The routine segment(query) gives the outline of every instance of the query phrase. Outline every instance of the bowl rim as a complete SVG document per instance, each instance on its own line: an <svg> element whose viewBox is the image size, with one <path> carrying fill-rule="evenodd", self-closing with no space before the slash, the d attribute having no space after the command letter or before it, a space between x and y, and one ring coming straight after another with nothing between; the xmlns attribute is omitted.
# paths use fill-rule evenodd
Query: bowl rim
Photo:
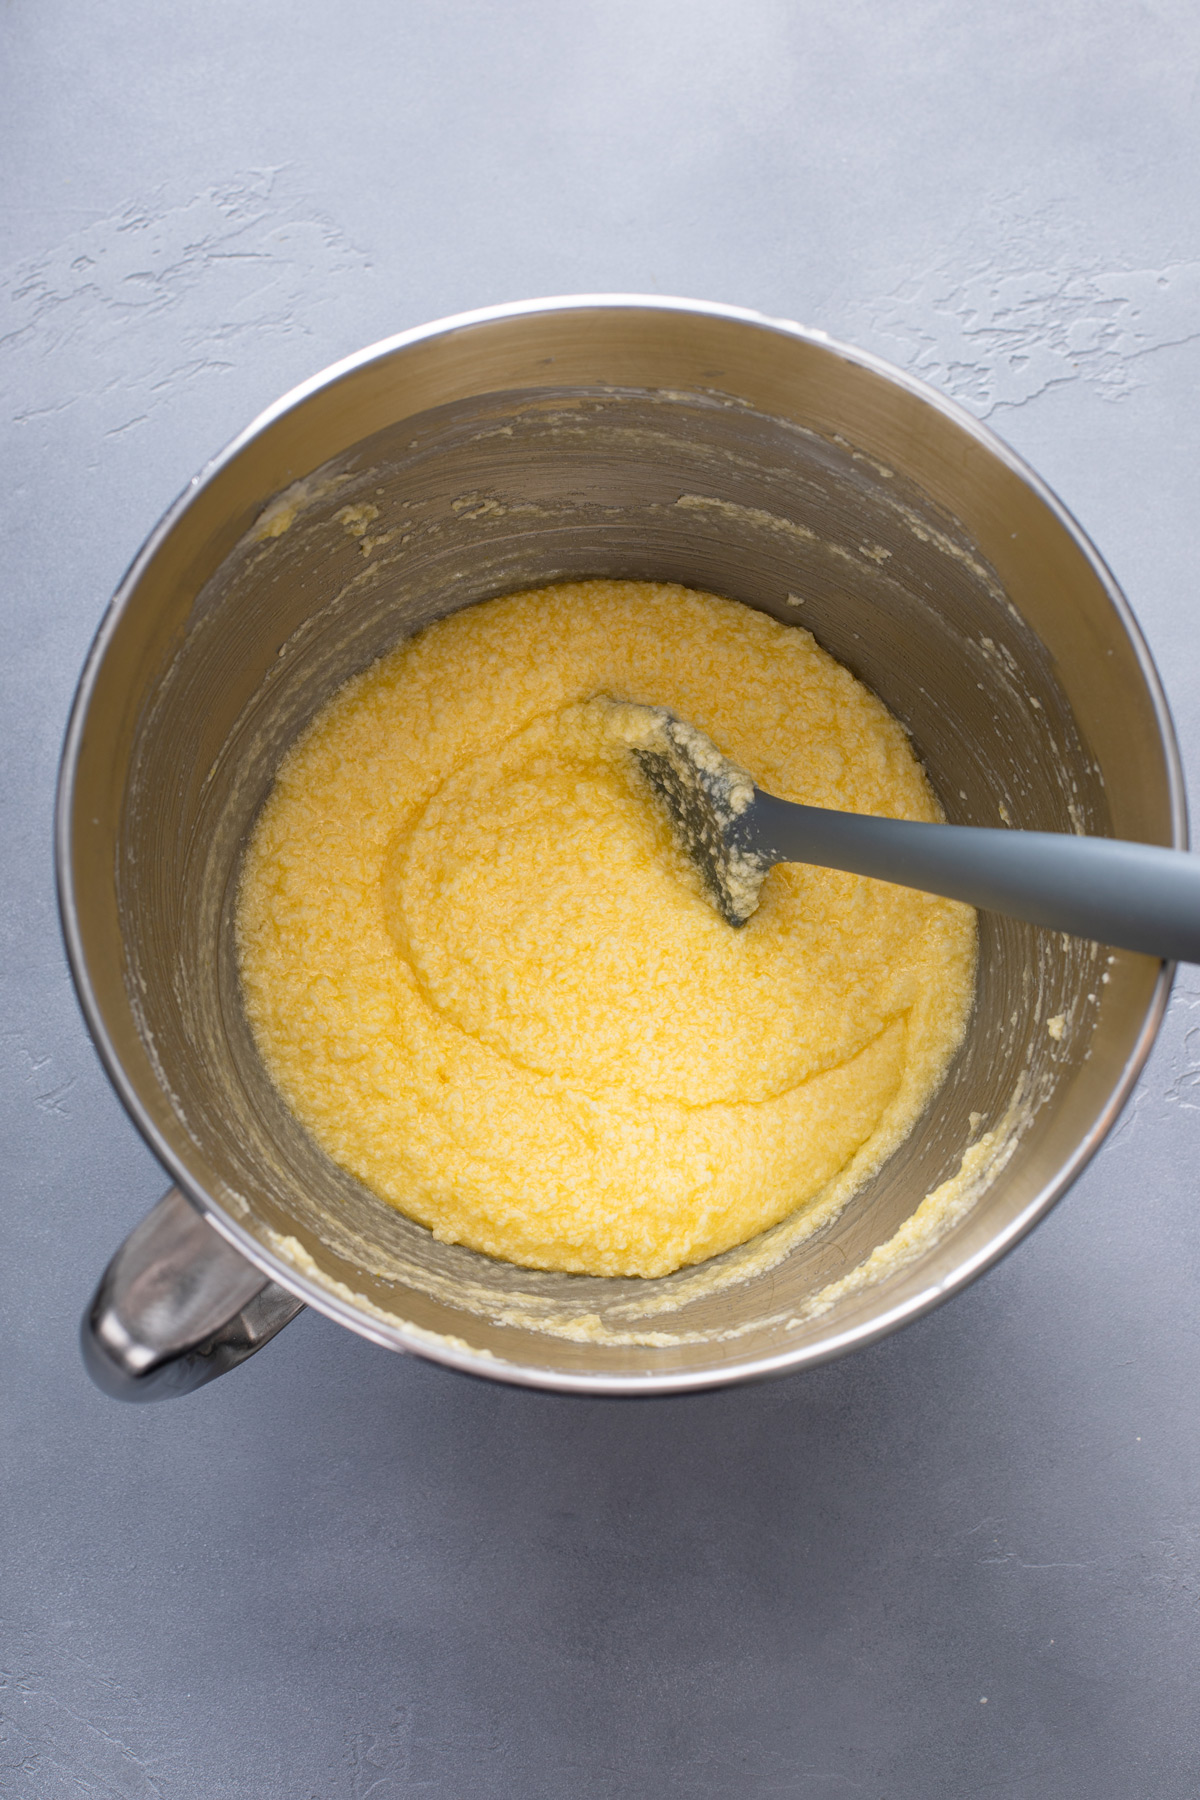
<svg viewBox="0 0 1200 1800"><path fill-rule="evenodd" d="M718 319L821 348L905 390L964 431L1033 491L1080 550L1113 607L1133 650L1156 720L1166 773L1173 848L1188 849L1186 793L1177 736L1158 670L1132 609L1107 565L1073 514L1029 464L959 402L876 355L814 328L746 308L679 297L625 293L586 293L530 299L460 312L387 337L341 359L296 385L262 411L199 470L153 527L116 588L91 644L72 703L59 770L54 831L57 897L61 926L72 978L96 1051L127 1113L157 1159L210 1224L258 1269L324 1315L381 1347L415 1354L465 1374L521 1387L602 1397L649 1397L714 1390L814 1367L877 1341L947 1301L1007 1255L1064 1194L1099 1148L1127 1101L1162 1024L1176 967L1163 962L1136 1039L1100 1114L1067 1161L1004 1229L942 1279L864 1322L836 1331L809 1344L713 1369L612 1373L543 1369L457 1344L399 1319L391 1326L334 1293L263 1244L206 1190L155 1125L116 1049L90 976L79 922L72 843L76 778L90 705L104 657L144 573L198 496L268 428L344 378L409 348L474 327L555 313L645 310Z"/></svg>

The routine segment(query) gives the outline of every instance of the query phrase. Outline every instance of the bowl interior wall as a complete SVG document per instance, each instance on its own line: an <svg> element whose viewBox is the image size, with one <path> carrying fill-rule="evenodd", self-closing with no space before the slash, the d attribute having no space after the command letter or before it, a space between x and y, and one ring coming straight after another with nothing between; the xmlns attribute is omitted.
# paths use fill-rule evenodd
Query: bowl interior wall
<svg viewBox="0 0 1200 1800"><path fill-rule="evenodd" d="M240 852L284 750L347 677L440 614L525 586L590 575L669 580L722 593L805 629L880 695L907 727L951 821L1109 832L1105 778L1047 652L962 524L913 483L842 442L705 394L540 390L486 395L404 420L305 478L286 530L247 535L202 589L136 730L119 843L118 885L130 996L174 1118L214 1195L252 1231L297 1238L325 1276L382 1310L516 1361L556 1370L709 1368L798 1345L831 1320L803 1318L814 1296L891 1236L923 1196L955 1174L967 1145L1023 1098L1029 1121L1003 1180L1035 1190L1046 1167L1095 1110L1109 1068L1096 1057L1106 973L1133 1009L1147 1006L1154 981L1146 958L1109 959L1104 949L986 915L981 921L978 993L969 1035L944 1087L906 1144L830 1226L797 1247L768 1275L687 1300L695 1271L647 1283L532 1274L444 1244L370 1195L312 1145L264 1076L239 1003L232 925ZM369 551L337 515L365 503L375 508ZM639 1344L649 1326L677 1333L678 1344ZM657 1326L651 1311L669 1295L683 1304ZM986 1193L960 1229L979 1232ZM565 1324L575 1339L515 1321ZM864 1302L849 1294L840 1311L851 1321ZM1068 1020L1061 1040L1047 1029L1057 1014Z"/></svg>

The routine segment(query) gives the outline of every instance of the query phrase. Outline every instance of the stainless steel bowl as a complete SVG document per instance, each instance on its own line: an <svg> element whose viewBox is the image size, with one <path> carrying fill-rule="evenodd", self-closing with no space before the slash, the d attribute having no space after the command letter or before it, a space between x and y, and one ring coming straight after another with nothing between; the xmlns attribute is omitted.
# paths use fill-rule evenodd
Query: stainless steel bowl
<svg viewBox="0 0 1200 1800"><path fill-rule="evenodd" d="M183 1391L244 1357L306 1302L374 1341L494 1379L585 1393L680 1392L799 1369L872 1341L942 1301L995 1261L1045 1213L1098 1146L1133 1083L1163 1014L1171 974L1158 963L985 916L974 1020L947 1082L906 1144L830 1225L789 1249L769 1272L747 1277L743 1251L656 1282L532 1274L435 1241L340 1172L307 1139L263 1076L239 1003L230 921L241 848L282 753L334 687L405 635L443 613L522 586L585 575L667 579L710 589L809 629L903 719L952 820L1104 833L1183 847L1186 815L1175 740L1160 685L1128 607L1096 553L1048 489L990 432L952 403L873 358L795 326L724 307L636 297L578 297L480 311L405 334L347 360L282 399L200 474L150 537L112 602L81 680L64 754L57 832L61 902L70 962L95 1041L126 1106L177 1185L110 1264L84 1328L85 1355L99 1382L129 1398ZM876 1279L862 1264L961 1164L966 1147L994 1126L1004 1144L958 1203Z"/></svg>

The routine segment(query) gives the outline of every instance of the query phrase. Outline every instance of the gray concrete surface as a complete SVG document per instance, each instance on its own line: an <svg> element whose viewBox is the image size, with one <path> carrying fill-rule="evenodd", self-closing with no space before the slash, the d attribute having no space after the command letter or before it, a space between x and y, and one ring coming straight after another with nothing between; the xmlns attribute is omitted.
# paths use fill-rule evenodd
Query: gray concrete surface
<svg viewBox="0 0 1200 1800"><path fill-rule="evenodd" d="M1200 761L1197 468L1200 464L1200 17L1190 0L1015 0L992 8L940 0L510 0L215 0L189 9L136 0L5 0L0 9L0 391L3 395L3 891L0 1626L0 1794L15 1800L850 1800L1191 1800L1200 1790L1200 1201L1200 970L1186 970L1142 1087L1108 1146L1052 1217L1002 1266L939 1313L854 1359L768 1388L650 1404L579 1402L483 1386L377 1350L310 1314L238 1374L176 1406L123 1410L88 1387L75 1350L76 1318L106 1257L164 1185L100 1073L73 1002L52 904L50 817L59 740L77 671L108 594L150 525L203 459L288 385L372 339L457 309L541 293L617 288L702 296L804 319L878 350L961 396L1035 463L1095 536L1133 600L1164 672L1194 780Z"/></svg>

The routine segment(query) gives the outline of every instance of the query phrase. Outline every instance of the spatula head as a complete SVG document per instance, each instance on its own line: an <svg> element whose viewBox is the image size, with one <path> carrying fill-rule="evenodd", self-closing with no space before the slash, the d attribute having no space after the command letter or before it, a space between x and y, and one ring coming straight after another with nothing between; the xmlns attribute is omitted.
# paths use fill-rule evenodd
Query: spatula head
<svg viewBox="0 0 1200 1800"><path fill-rule="evenodd" d="M748 816L757 792L751 776L723 754L701 730L662 707L629 703L622 705L622 732L642 773L670 821L678 843L699 870L712 903L731 926L742 927L758 907L761 887L772 860L754 847Z"/></svg>

